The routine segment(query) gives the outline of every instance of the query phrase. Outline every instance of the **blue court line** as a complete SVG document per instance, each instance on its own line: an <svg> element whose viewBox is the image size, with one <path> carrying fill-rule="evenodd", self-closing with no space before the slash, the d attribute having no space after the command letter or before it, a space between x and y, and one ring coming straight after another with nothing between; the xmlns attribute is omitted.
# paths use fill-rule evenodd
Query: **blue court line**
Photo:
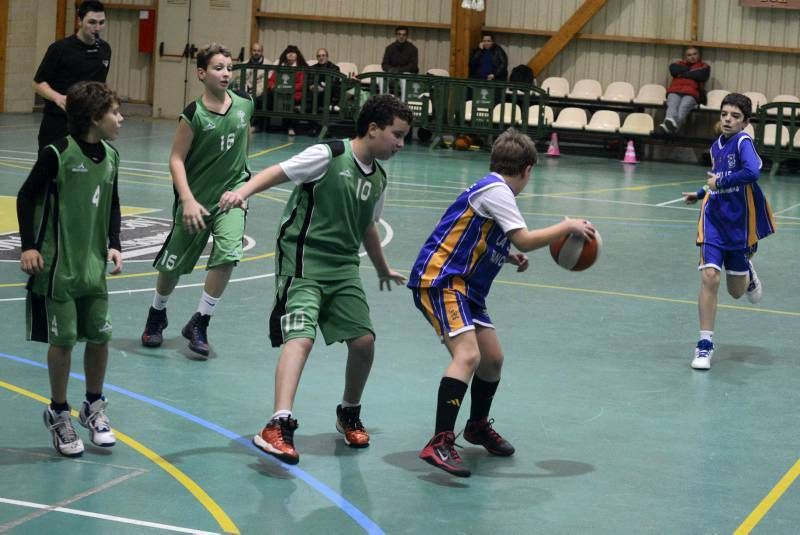
<svg viewBox="0 0 800 535"><path fill-rule="evenodd" d="M148 397L105 382L104 389L116 392L159 408L195 423L236 442L266 459L280 466L294 476L303 481L328 499L356 522L363 529L369 534L383 535L384 531L373 521L348 501L311 475L295 466L286 464L257 448L250 441L227 429L185 411ZM40 368L47 369L47 365L21 357L0 353L0 357L24 364ZM77 373L69 373L71 377L85 382L85 376Z"/></svg>

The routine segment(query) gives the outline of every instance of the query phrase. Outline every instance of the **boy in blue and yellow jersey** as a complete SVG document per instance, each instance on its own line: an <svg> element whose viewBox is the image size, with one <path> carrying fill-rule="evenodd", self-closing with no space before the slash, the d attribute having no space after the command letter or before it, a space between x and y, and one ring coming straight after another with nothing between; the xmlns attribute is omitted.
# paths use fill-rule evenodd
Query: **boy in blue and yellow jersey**
<svg viewBox="0 0 800 535"><path fill-rule="evenodd" d="M690 204L702 200L696 243L701 249L699 268L701 275L701 287L698 299L700 335L691 365L695 369L709 369L714 350L713 337L721 269L725 268L728 293L737 300L746 293L749 301L754 304L761 300L763 289L751 260L757 249L758 241L775 232L775 224L769 204L757 183L761 166L761 161L750 137L744 130L750 118L752 106L749 98L741 94L731 93L724 98L721 107L721 136L711 145L712 172L709 172L706 186L696 192L683 192L685 203Z"/></svg>
<svg viewBox="0 0 800 535"><path fill-rule="evenodd" d="M346 341L348 352L342 402L336 409L336 427L349 447L368 448L370 438L360 419L362 394L373 362L375 337L365 293L359 276L359 248L362 244L378 273L380 290L405 282L405 277L390 268L383 253L377 228L384 204L387 174L377 160L387 160L402 149L413 117L407 105L391 95L374 95L363 105L357 120L357 137L313 145L290 159L261 171L240 189L223 194L218 205L223 211L242 206L247 198L260 191L291 181L295 186L283 213L277 236L274 304L269 320L269 334L273 347L282 346L275 373L274 412L263 430L253 438L254 445L288 464L299 463L299 455L293 443L297 421L293 416L293 405L303 368L313 346L318 325L327 344Z"/></svg>
<svg viewBox="0 0 800 535"><path fill-rule="evenodd" d="M471 474L454 448L454 428L461 403L471 379L471 410L464 434L466 441L484 446L492 455L507 456L514 454L514 447L494 430L488 417L492 400L499 384L503 359L503 353L485 304L492 282L505 262L515 265L520 273L528 268L528 260L525 254L509 252L511 245L524 252L534 250L570 233L576 233L586 239L594 239L594 227L586 221L567 218L556 225L529 231L514 199L526 187L537 158L533 140L510 128L498 137L492 148L490 168L491 173L468 188L449 207L423 246L411 271L408 286L412 291L414 302L442 339L452 358L439 385L435 434L420 453L421 459L456 476L467 477Z"/></svg>
<svg viewBox="0 0 800 535"><path fill-rule="evenodd" d="M215 206L223 192L237 189L251 177L246 155L249 142L249 126L254 107L252 99L246 94L228 89L232 72L232 61L230 51L215 42L201 48L197 54L197 74L204 87L203 94L185 108L180 117L169 160L175 195L172 229L153 264L159 272L155 292L141 339L145 347L159 347L163 341L163 331L168 325L166 305L181 276L192 272L208 241L213 235L213 246L207 262L207 273L202 294L195 313L181 331L190 350L205 357L209 355L207 328L230 278L233 268L242 257L245 225L245 206L224 213Z"/></svg>
<svg viewBox="0 0 800 535"><path fill-rule="evenodd" d="M83 453L84 445L72 426L67 395L72 349L77 342L85 340L84 367L86 382L86 395L79 412L79 422L89 429L92 442L98 446L109 447L115 445L115 437L106 415L106 400L102 393L112 329L108 312L108 296L105 271L107 262L113 262L112 274L120 273L122 266L120 239L120 209L117 185L119 154L106 140L115 140L123 119L119 111L119 102L115 93L100 82L78 82L67 91L65 110L70 134L42 148L30 174L18 193L17 211L22 249L20 264L22 270L31 276L27 288L27 336L29 340L48 343L47 364L51 387L51 402L44 412L44 423L52 435L54 447L62 456L77 457Z"/></svg>

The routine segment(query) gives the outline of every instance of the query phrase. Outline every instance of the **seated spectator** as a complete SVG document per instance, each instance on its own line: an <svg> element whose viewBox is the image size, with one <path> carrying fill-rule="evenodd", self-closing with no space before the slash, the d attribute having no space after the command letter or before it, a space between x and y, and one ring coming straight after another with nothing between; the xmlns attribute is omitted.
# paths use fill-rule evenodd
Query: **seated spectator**
<svg viewBox="0 0 800 535"><path fill-rule="evenodd" d="M289 45L281 54L278 61L278 66L303 67L308 67L307 62L297 46L293 45ZM299 105L302 101L304 82L304 72L296 72L294 79L294 92L293 96L295 106ZM272 71L268 80L268 105L269 109L274 109L274 91L277 83L276 76L276 71ZM295 136L294 124L294 120L288 119L282 122L288 127L287 132L289 136Z"/></svg>
<svg viewBox="0 0 800 535"><path fill-rule="evenodd" d="M264 64L263 47L261 43L254 43L251 48L251 56L246 64L247 70L245 91L252 96L254 100L255 110L260 110L263 108L262 97L264 90L264 85L265 71L252 69L250 67L260 66ZM264 117L252 117L251 123L254 132L262 129Z"/></svg>
<svg viewBox="0 0 800 535"><path fill-rule="evenodd" d="M326 48L321 48L316 51L317 63L310 68L315 69L328 70L333 72L340 73L340 67L329 60L329 53ZM320 79L319 83L315 85L309 85L309 91L313 93L315 92L319 94L319 105L322 106L322 94L325 90L326 80ZM331 91L331 104L338 104L339 96L339 86L338 81L334 79Z"/></svg>
<svg viewBox="0 0 800 535"><path fill-rule="evenodd" d="M390 44L386 47L381 65L383 71L387 73L411 73L416 74L419 72L418 63L418 48L407 40L409 32L408 28L404 26L400 26L395 29L396 41Z"/></svg>
<svg viewBox="0 0 800 535"><path fill-rule="evenodd" d="M673 79L667 90L667 108L664 121L658 127L661 132L668 134L675 134L683 125L688 115L701 101L701 95L704 91L704 83L710 78L710 66L702 61L700 49L694 45L685 49L684 59L673 62L669 67L670 73Z"/></svg>
<svg viewBox="0 0 800 535"><path fill-rule="evenodd" d="M508 76L508 62L507 55L503 48L496 44L493 39L493 35L489 33L483 33L480 44L472 52L469 65L469 77L475 79L506 81Z"/></svg>

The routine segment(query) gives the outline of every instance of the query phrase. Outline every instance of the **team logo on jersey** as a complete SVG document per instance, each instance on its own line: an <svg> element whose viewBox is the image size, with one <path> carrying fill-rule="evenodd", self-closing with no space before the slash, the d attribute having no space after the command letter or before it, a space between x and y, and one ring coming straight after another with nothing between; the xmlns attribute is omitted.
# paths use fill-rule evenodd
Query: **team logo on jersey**
<svg viewBox="0 0 800 535"><path fill-rule="evenodd" d="M346 170L339 172L340 176L343 176L347 178L353 178L353 175L350 169L344 169Z"/></svg>
<svg viewBox="0 0 800 535"><path fill-rule="evenodd" d="M242 109L237 112L237 116L239 120L239 122L237 126L240 128L245 127L247 126L247 122L245 120L245 113Z"/></svg>
<svg viewBox="0 0 800 535"><path fill-rule="evenodd" d="M736 155L734 154L729 154L728 157L728 168L730 169L734 169L736 165Z"/></svg>
<svg viewBox="0 0 800 535"><path fill-rule="evenodd" d="M216 124L212 122L209 122L205 124L203 128L203 131L211 131L215 129L216 128Z"/></svg>
<svg viewBox="0 0 800 535"><path fill-rule="evenodd" d="M123 259L127 262L144 262L151 263L161 249L172 228L172 219L136 215L134 216L123 216L121 223L121 242ZM18 263L21 253L21 241L18 230L7 234L0 234L0 262L11 262ZM252 237L245 235L243 239L243 246L245 252L256 246L256 242ZM210 254L212 243L210 239L202 255L206 256Z"/></svg>
<svg viewBox="0 0 800 535"><path fill-rule="evenodd" d="M76 167L71 168L72 172L76 172L83 173L88 172L88 170L85 166L83 162L82 162Z"/></svg>

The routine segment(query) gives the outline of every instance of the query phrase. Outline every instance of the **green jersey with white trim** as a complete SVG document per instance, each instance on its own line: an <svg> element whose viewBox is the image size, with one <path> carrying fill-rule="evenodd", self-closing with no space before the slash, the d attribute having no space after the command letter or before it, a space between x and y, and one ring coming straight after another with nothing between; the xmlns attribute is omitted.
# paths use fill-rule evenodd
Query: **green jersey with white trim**
<svg viewBox="0 0 800 535"><path fill-rule="evenodd" d="M57 301L64 301L83 296L107 294L106 269L109 230L114 183L119 164L119 156L116 150L104 141L105 157L97 163L85 155L72 137L68 135L66 147L60 152L54 144L47 147L56 152L59 164L57 177L48 185L46 194L37 202L37 248L44 259L44 270L30 279L28 289Z"/></svg>
<svg viewBox="0 0 800 535"><path fill-rule="evenodd" d="M192 129L193 137L190 149L184 162L188 184L195 199L208 210L213 213L220 198L224 192L235 189L250 178L250 171L247 160L247 151L249 143L250 122L254 107L252 99L248 96L228 90L232 103L224 114L215 113L207 109L200 96L186 108L180 116Z"/></svg>
<svg viewBox="0 0 800 535"><path fill-rule="evenodd" d="M387 177L383 168L375 160L373 171L367 174L361 169L352 152L350 140L337 140L323 144L329 151L330 163L322 178L296 186L289 199L281 219L277 238L276 271L277 275L292 276L317 280L340 280L359 276L359 250L366 231L374 223L375 209L387 185Z"/></svg>

